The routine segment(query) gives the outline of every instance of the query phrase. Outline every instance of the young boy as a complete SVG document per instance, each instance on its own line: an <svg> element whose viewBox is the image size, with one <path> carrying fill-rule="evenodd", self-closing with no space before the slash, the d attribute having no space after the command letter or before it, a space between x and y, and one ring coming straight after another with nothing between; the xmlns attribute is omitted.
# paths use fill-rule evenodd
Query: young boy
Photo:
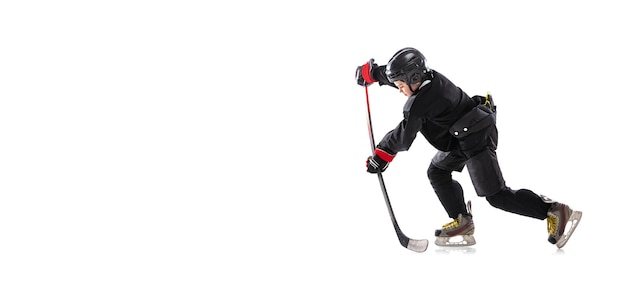
<svg viewBox="0 0 626 287"><path fill-rule="evenodd" d="M408 98L403 111L404 117L396 128L388 132L377 145L374 155L367 158L367 171L371 173L384 172L399 151L407 151L420 131L430 144L438 150L432 160L427 172L431 185L448 215L453 221L435 231L436 240L435 244L442 246L466 246L475 244L474 234L474 225L470 207L465 202L462 186L452 178L452 171L461 172L465 165L478 196L483 197L494 207L513 213L542 220L547 219L549 236L548 241L560 248L565 245L581 218L582 212L572 210L568 205L555 201L526 189L513 190L506 185L497 160L496 151L498 140L498 132L496 126L496 107L491 95L470 97L443 75L427 66L425 57L416 48L404 48L395 53L386 65L378 66L372 58L366 63L357 67L355 77L358 85L367 86L376 82L396 88ZM571 222L569 229L565 231L567 222ZM460 236L462 241L450 241Z"/></svg>

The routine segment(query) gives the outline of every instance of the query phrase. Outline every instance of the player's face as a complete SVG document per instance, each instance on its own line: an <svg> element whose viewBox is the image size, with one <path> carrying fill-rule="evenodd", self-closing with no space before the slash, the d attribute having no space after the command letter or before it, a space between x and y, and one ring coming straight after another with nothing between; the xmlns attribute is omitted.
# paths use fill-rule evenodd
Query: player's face
<svg viewBox="0 0 626 287"><path fill-rule="evenodd" d="M419 83L418 83L411 85L411 88L408 87L410 86L403 81L395 81L394 83L398 88L400 92L401 93L408 97L409 97L414 93L410 90L416 91L419 86Z"/></svg>

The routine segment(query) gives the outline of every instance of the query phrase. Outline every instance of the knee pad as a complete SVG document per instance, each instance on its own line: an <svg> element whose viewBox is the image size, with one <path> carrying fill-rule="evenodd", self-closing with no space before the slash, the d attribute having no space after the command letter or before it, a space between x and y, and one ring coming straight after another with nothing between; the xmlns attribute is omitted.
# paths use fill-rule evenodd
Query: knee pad
<svg viewBox="0 0 626 287"><path fill-rule="evenodd" d="M431 183L431 185L435 186L441 184L441 183L450 182L452 179L451 171L448 171L441 169L437 167L431 163L427 171L427 175Z"/></svg>
<svg viewBox="0 0 626 287"><path fill-rule="evenodd" d="M492 206L501 209L503 206L503 194L502 192L498 192L498 193L488 196L485 197L488 203Z"/></svg>

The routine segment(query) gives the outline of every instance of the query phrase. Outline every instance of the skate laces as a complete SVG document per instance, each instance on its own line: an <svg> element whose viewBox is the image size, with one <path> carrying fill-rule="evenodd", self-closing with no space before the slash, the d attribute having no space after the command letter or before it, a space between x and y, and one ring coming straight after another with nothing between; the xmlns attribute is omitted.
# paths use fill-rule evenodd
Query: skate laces
<svg viewBox="0 0 626 287"><path fill-rule="evenodd" d="M459 219L457 218L458 219L454 219L453 221L442 226L442 229L448 229L455 228L459 226Z"/></svg>
<svg viewBox="0 0 626 287"><path fill-rule="evenodd" d="M549 234L554 235L556 235L556 233L558 225L558 217L552 214L549 214L547 218L548 228L547 227Z"/></svg>

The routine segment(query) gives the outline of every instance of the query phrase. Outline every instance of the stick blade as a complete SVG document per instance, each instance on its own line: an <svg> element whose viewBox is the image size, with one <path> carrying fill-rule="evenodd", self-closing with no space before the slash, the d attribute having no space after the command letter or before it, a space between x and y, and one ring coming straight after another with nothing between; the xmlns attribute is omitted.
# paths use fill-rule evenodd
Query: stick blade
<svg viewBox="0 0 626 287"><path fill-rule="evenodd" d="M420 253L426 251L428 247L429 241L426 239L421 239L413 240L415 239L410 239L407 246L406 247L407 249Z"/></svg>

